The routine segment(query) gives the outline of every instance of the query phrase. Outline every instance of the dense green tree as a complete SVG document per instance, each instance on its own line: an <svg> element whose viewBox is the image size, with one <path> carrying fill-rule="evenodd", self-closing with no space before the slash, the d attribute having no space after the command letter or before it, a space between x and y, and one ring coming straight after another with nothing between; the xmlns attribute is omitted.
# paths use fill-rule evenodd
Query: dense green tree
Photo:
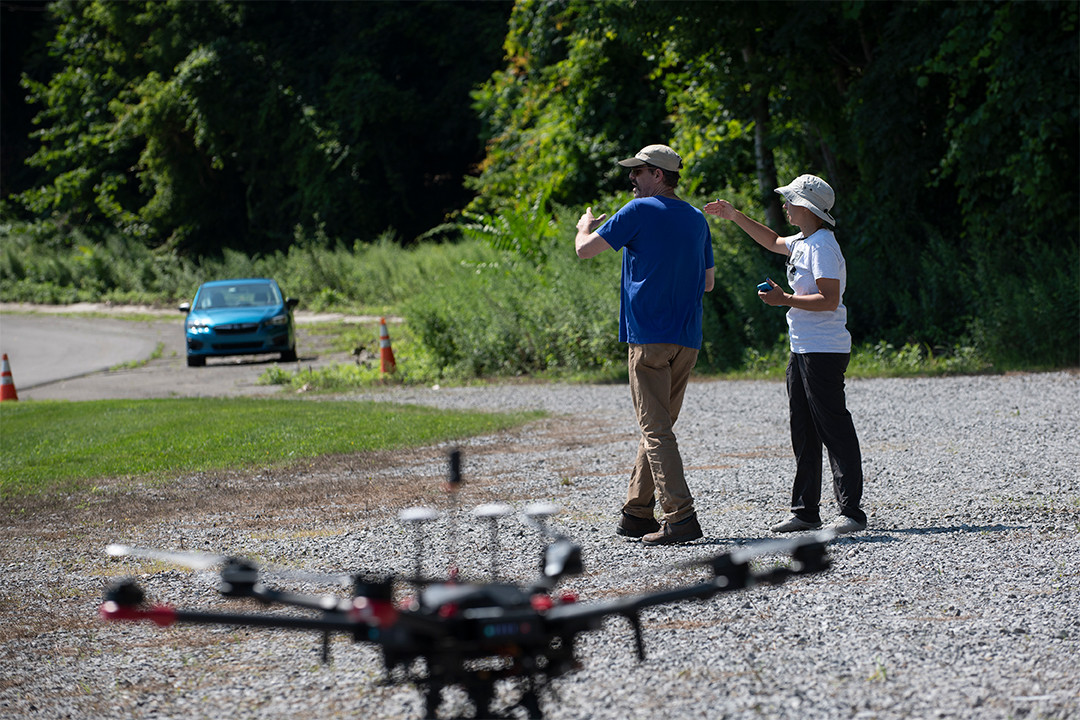
<svg viewBox="0 0 1080 720"><path fill-rule="evenodd" d="M1080 51L1078 44L1080 6L1075 1L974 4L958 3L943 14L949 34L921 68L920 84L943 80L948 90L944 123L947 148L933 172L933 188L955 186L963 228L962 277L953 280L968 296L973 328L1007 357L1059 364L1078 361L1076 338L1080 328L1077 270L1080 266L1080 203L1074 185L1080 151ZM946 274L954 262L937 269Z"/></svg>
<svg viewBox="0 0 1080 720"><path fill-rule="evenodd" d="M43 173L43 181L21 197L29 208L67 227L114 227L154 245L166 242L183 251L198 254L229 247L256 253L289 245L297 224L321 224L332 237L370 239L391 228L408 240L432 227L469 199L460 178L480 157L479 124L468 109L468 91L497 66L509 6L501 3L381 2L122 2L61 0L52 6L58 28L49 49L58 66L48 82L25 80L33 100L40 105L40 149L30 162Z"/></svg>
<svg viewBox="0 0 1080 720"><path fill-rule="evenodd" d="M781 230L773 188L805 171L825 176L838 192L838 233L848 249L850 325L858 340L912 341L946 349L960 342L977 342L992 355L1058 363L1078 360L1077 234L1080 203L1070 188L1077 164L1080 120L1076 2L828 2L649 3L521 0L516 6L506 46L511 63L475 95L489 138L488 160L477 186L484 207L512 207L521 202L520 188L546 187L556 202L583 203L612 190L614 160L648 142L668 141L687 158L686 188L703 194L736 191L758 198L758 208L745 208ZM768 327L753 327L735 296L762 264L743 255L761 251L727 247L717 257L735 277L706 301L717 319L715 344L739 348L773 342Z"/></svg>
<svg viewBox="0 0 1080 720"><path fill-rule="evenodd" d="M610 28L609 5L581 0L523 0L515 4L505 44L508 65L474 93L475 106L483 121L487 152L480 179L469 181L482 195L474 207L487 209L526 204L538 193L562 204L580 201L625 187L624 178L611 167L611 158L631 147L642 147L663 132L666 116L663 88L640 44Z"/></svg>
<svg viewBox="0 0 1080 720"><path fill-rule="evenodd" d="M36 173L24 163L35 150L29 136L32 129L33 109L24 102L24 92L19 84L23 71L35 75L35 68L28 66L26 61L35 47L45 45L39 33L47 28L46 0L0 0L0 120L0 198L6 198L31 186L36 178Z"/></svg>

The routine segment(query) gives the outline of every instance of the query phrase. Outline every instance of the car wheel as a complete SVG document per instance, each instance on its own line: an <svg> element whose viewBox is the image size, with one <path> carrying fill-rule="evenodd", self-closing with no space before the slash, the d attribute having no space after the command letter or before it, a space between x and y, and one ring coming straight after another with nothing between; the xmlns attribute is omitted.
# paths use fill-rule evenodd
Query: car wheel
<svg viewBox="0 0 1080 720"><path fill-rule="evenodd" d="M280 358L281 362L293 362L297 360L297 354L294 346L293 347L281 353Z"/></svg>
<svg viewBox="0 0 1080 720"><path fill-rule="evenodd" d="M206 358L201 356L193 356L189 355L187 358L187 365L190 367L201 367L205 366L206 362Z"/></svg>

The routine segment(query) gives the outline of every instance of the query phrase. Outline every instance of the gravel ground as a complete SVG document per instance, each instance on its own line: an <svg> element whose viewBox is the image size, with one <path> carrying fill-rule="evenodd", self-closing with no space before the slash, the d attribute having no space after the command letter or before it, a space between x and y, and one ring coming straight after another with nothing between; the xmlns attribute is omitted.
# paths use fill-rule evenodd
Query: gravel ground
<svg viewBox="0 0 1080 720"><path fill-rule="evenodd" d="M520 430L463 442L465 485L456 511L434 489L445 473L444 448L351 459L309 469L181 478L171 486L104 486L65 505L5 512L0 533L4 587L0 594L0 718L420 718L421 698L412 687L382 685L377 650L340 636L332 643L333 663L320 665L318 637L307 633L221 628L102 625L95 617L102 587L112 577L135 574L152 599L191 608L252 608L216 595L212 572L181 570L159 562L104 558L106 542L243 554L277 565L335 571L411 572L415 558L412 532L395 521L397 509L380 488L407 488L444 511L424 534L423 570L436 573L454 558L468 576L486 578L491 563L489 530L467 512L476 504L502 499L519 508L532 501L552 501L565 509L551 524L583 545L586 574L565 584L585 602L692 583L703 577L684 563L769 538L768 525L785 514L793 465L788 439L783 385L769 382L693 382L677 429L705 538L687 546L647 548L612 534L637 439L626 386L541 385L385 391L363 397L457 408L543 408L551 415ZM830 542L831 571L643 613L647 660L637 662L628 622L616 618L580 639L581 670L554 682L544 708L550 720L649 718L1080 718L1080 377L1075 372L950 378L848 381L848 398L862 445L869 530ZM500 573L519 583L531 580L540 546L535 532L509 517L499 526ZM443 541L454 518L459 550L451 559ZM463 698L450 692L441 712L463 712ZM784 560L768 555L761 568Z"/></svg>

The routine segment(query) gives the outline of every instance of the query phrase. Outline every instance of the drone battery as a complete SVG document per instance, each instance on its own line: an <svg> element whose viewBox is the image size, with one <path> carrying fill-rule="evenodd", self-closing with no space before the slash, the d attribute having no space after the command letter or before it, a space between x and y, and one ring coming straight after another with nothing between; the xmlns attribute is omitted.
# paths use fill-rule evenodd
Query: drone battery
<svg viewBox="0 0 1080 720"><path fill-rule="evenodd" d="M476 620L474 637L485 647L499 647L511 643L523 643L530 644L542 640L541 616L534 612L520 612L504 613L495 608L478 608L473 610L466 610L463 614L466 620Z"/></svg>

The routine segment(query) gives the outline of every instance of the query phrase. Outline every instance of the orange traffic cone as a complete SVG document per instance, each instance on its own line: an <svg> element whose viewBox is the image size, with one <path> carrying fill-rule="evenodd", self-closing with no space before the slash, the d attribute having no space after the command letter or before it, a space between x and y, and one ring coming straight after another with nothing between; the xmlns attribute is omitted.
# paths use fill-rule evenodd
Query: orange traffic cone
<svg viewBox="0 0 1080 720"><path fill-rule="evenodd" d="M380 368L383 373L393 373L395 369L396 364L388 332L385 318L380 318Z"/></svg>
<svg viewBox="0 0 1080 720"><path fill-rule="evenodd" d="M13 400L18 400L17 394L7 354L2 354L2 365L0 365L0 401Z"/></svg>

